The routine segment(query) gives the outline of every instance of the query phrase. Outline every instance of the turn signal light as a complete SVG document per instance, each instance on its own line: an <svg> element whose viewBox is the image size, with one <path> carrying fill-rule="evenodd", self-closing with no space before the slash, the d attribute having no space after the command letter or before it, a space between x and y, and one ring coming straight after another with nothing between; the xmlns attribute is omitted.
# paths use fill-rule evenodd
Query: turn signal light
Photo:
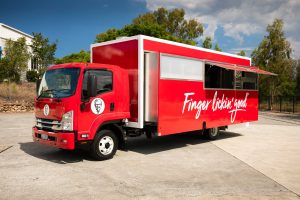
<svg viewBox="0 0 300 200"><path fill-rule="evenodd" d="M63 141L62 139L62 143L67 144L68 142L68 141L64 139Z"/></svg>
<svg viewBox="0 0 300 200"><path fill-rule="evenodd" d="M90 136L87 134L83 134L82 133L81 138L88 138Z"/></svg>

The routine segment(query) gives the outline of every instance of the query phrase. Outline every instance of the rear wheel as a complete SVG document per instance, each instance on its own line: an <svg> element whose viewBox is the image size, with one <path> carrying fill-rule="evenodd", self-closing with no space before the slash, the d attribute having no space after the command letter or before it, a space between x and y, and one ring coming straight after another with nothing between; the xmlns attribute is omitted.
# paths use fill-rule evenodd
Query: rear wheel
<svg viewBox="0 0 300 200"><path fill-rule="evenodd" d="M205 137L211 140L213 140L217 139L219 135L219 130L217 126L216 128L213 128L207 129L204 131L204 135L207 136Z"/></svg>
<svg viewBox="0 0 300 200"><path fill-rule="evenodd" d="M110 130L100 130L95 137L91 147L91 154L95 159L100 160L105 160L110 159L113 157L117 150L118 145L118 141L116 135Z"/></svg>

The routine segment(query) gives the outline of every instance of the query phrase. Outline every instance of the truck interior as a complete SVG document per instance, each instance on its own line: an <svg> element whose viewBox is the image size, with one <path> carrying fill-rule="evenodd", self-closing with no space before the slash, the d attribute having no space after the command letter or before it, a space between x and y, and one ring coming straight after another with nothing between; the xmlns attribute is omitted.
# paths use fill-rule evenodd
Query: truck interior
<svg viewBox="0 0 300 200"><path fill-rule="evenodd" d="M205 65L205 88L223 89L252 90L257 90L257 80L258 74L253 72L249 72L231 69L221 67L216 65L206 64Z"/></svg>

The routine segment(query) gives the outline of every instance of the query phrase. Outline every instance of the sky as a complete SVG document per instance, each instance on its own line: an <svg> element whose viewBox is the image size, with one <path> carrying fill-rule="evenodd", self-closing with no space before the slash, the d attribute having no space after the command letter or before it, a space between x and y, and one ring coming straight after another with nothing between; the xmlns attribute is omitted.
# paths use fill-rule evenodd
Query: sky
<svg viewBox="0 0 300 200"><path fill-rule="evenodd" d="M257 47L266 34L266 27L273 22L275 18L280 18L284 20L284 29L286 37L291 43L294 51L293 58L300 58L300 23L298 23L300 16L300 0L193 0L87 0L83 1L75 0L0 0L0 22L18 29L26 33L40 32L52 42L57 42L58 46L55 56L59 58L83 50L89 50L90 44L94 43L97 34L104 32L110 28L120 28L127 24L131 23L132 19L143 13L155 10L160 7L164 7L168 9L179 8L183 8L186 12L186 18L195 18L204 25L205 29L203 36L199 40L199 44L204 37L209 36L213 38L213 42L218 44L224 52L236 53L244 49L249 57L253 49Z"/></svg>

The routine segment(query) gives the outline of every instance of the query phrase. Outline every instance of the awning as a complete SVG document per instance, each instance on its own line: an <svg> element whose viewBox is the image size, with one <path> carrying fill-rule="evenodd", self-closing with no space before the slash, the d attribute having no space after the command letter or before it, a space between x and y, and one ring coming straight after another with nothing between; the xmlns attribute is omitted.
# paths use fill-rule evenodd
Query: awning
<svg viewBox="0 0 300 200"><path fill-rule="evenodd" d="M277 76L277 74L270 72L259 69L259 67L253 66L251 66L256 68L256 73L260 74L269 75Z"/></svg>
<svg viewBox="0 0 300 200"><path fill-rule="evenodd" d="M262 70L255 66L244 66L231 64L225 63L220 63L216 62L206 61L206 64L212 65L231 70L243 71L247 72L258 73L256 74L272 75L276 76L278 75L267 71Z"/></svg>
<svg viewBox="0 0 300 200"><path fill-rule="evenodd" d="M225 64L219 63L206 62L206 63L211 65L216 66L223 68L232 70L236 70L236 66L234 65Z"/></svg>

